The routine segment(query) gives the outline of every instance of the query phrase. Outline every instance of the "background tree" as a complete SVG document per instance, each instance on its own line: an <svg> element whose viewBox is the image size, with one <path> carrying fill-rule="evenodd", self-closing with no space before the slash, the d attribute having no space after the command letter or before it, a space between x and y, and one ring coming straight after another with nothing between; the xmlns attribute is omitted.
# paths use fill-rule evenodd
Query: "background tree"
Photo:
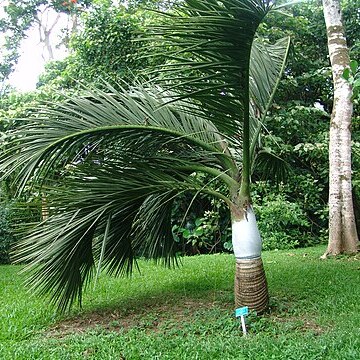
<svg viewBox="0 0 360 360"><path fill-rule="evenodd" d="M120 81L131 83L134 78L151 60L140 59L141 56L148 53L147 47L141 41L135 41L144 31L144 25L146 18L146 13L131 14L125 7L106 6L102 5L89 10L87 14L83 14L83 28L77 35L73 37L70 43L71 54L65 60L49 63L46 74L40 77L38 87L51 84L53 86L65 88L76 88L82 82L100 85L105 81L114 85Z"/></svg>
<svg viewBox="0 0 360 360"><path fill-rule="evenodd" d="M90 0L71 0L67 1L55 0L18 0L14 1L10 0L3 8L4 12L0 21L0 32L3 34L5 43L1 44L3 51L0 68L1 72L1 76L0 80L5 87L4 81L6 81L16 65L19 57L19 49L22 41L27 35L28 30L34 26L37 26L39 30L39 41L44 44L45 51L43 54L44 59L49 60L54 59L53 52L54 46L59 45L51 39L54 28L62 15L68 17L68 25L63 38L69 37L75 31L79 14L87 8L93 2Z"/></svg>
<svg viewBox="0 0 360 360"><path fill-rule="evenodd" d="M72 37L69 43L70 55L64 60L49 63L45 72L39 79L38 88L47 85L59 88L76 88L82 82L102 85L105 80L115 86L119 82L124 81L130 84L141 72L144 77L143 70L150 66L155 68L159 64L164 61L164 57L153 57L148 43L144 43L140 38L145 38L146 29L152 23L157 21L158 14L143 8L146 4L150 8L166 8L167 2L160 1L154 2L139 2L141 6L137 7L131 2L126 5L114 5L109 2L100 3L95 5L85 13L81 17L82 26L80 31Z"/></svg>
<svg viewBox="0 0 360 360"><path fill-rule="evenodd" d="M329 211L329 244L324 256L331 255L336 255L342 253L354 253L358 251L358 238L353 207L352 195L351 172L351 123L353 110L351 85L343 78L344 70L349 67L350 62L345 33L342 22L341 13L340 2L336 0L324 0L323 4L328 40L328 45L333 77L334 87L334 100L330 128L329 156L330 164Z"/></svg>

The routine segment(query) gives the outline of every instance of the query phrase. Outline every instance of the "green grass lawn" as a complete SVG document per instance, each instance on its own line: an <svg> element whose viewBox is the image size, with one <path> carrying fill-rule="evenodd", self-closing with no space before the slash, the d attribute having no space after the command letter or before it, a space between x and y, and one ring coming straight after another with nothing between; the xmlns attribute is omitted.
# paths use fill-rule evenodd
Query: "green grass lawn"
<svg viewBox="0 0 360 360"><path fill-rule="evenodd" d="M261 318L252 313L247 319L249 335L244 337L234 316L233 297L234 258L230 255L209 255L184 258L179 269L167 269L140 260L141 273L135 273L131 279L115 279L104 276L100 278L95 290L91 286L85 294L83 310L75 309L65 316L57 315L44 298L38 298L27 293L22 285L23 275L19 274L20 266L0 266L0 359L159 359L332 359L360 359L360 257L344 257L323 261L318 259L324 250L324 246L290 251L265 252L263 257L268 279L271 298L271 311Z"/></svg>

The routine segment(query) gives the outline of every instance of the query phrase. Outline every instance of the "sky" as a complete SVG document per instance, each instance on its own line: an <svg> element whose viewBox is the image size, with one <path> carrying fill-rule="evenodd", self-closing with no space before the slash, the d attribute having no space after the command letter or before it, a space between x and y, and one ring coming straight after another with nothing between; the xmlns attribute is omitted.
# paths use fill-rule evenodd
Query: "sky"
<svg viewBox="0 0 360 360"><path fill-rule="evenodd" d="M34 90L38 79L39 75L43 72L45 63L41 55L42 51L42 47L39 43L39 37L38 39L37 29L32 29L29 32L28 38L23 41L20 52L21 56L13 74L10 77L10 84L15 87L20 91L29 91Z"/></svg>
<svg viewBox="0 0 360 360"><path fill-rule="evenodd" d="M24 92L34 90L40 74L44 71L45 61L42 56L43 50L43 44L40 43L39 31L36 25L27 31L27 37L22 42L20 52L21 55L15 70L11 75L9 80L11 85L15 87L19 91ZM66 27L66 19L62 17L52 32L52 43L56 44L62 28ZM54 57L57 61L63 58L67 55L64 46L58 49L54 47ZM50 22L54 20L56 15L50 13Z"/></svg>

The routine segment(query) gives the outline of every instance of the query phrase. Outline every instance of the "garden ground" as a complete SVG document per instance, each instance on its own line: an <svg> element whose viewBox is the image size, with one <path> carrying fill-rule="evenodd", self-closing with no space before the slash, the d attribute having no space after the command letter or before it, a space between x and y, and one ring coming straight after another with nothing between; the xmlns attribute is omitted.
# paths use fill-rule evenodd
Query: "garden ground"
<svg viewBox="0 0 360 360"><path fill-rule="evenodd" d="M322 359L360 359L360 256L350 257L344 256L324 261L319 259L324 250L323 246L303 249L265 252L263 257L271 296L271 307L269 313L261 317L251 313L247 318L248 336L243 337L238 321L234 318L233 293L234 259L232 255L206 255L183 258L180 268L169 269L144 261L139 261L141 273L135 272L131 279L123 279L101 276L95 287L91 283L84 296L83 309L76 308L66 315L59 315L49 305L48 299L31 296L22 285L24 274L19 274L20 266L0 266L0 359L154 359Z"/></svg>

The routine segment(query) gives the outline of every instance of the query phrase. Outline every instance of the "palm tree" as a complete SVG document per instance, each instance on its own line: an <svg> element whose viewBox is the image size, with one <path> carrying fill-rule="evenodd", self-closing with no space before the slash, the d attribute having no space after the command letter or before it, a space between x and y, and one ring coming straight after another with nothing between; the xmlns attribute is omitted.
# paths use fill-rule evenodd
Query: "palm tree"
<svg viewBox="0 0 360 360"><path fill-rule="evenodd" d="M268 292L261 257L261 240L251 205L250 188L250 176L262 120L266 115L284 67L289 45L288 38L271 45L255 38L256 29L273 5L269 0L187 0L163 25L153 28L152 39L158 36L174 50L167 54L170 60L159 72L160 84L135 85L126 90L120 86L116 89L108 85L108 90L91 89L76 97L70 97L61 103L47 105L38 110L34 116L9 135L10 143L1 159L1 170L5 177L15 172L19 192L28 187L46 193L50 217L31 230L18 247L18 260L28 262L31 272L29 283L41 293L52 293L52 299L63 311L77 299L81 302L83 287L89 282L97 264L113 275L130 274L138 255L161 261L168 265L176 261L171 222L171 210L178 195L185 192L204 193L219 198L228 205L232 218L233 244L236 261L235 297L237 306L247 305L259 312L266 310L268 302ZM223 194L212 187L212 182L200 183L193 173L204 173L226 185L229 193Z"/></svg>

